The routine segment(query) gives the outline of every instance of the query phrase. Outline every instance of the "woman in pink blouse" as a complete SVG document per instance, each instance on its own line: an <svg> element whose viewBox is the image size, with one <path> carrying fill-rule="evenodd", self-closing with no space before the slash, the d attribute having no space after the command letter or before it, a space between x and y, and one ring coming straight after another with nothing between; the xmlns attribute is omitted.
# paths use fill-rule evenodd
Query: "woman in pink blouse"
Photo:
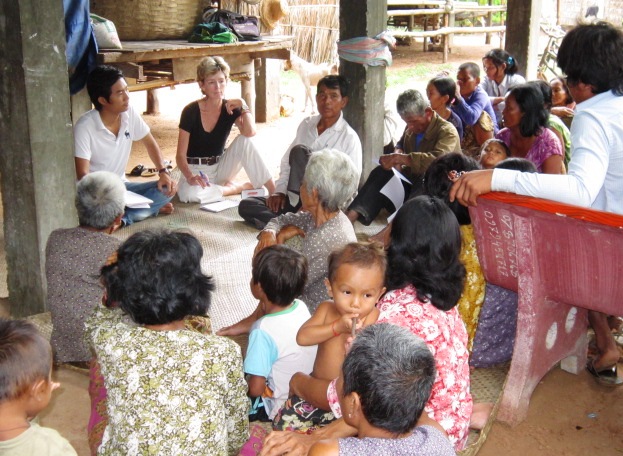
<svg viewBox="0 0 623 456"><path fill-rule="evenodd" d="M506 99L506 103L502 115L504 127L495 137L502 140L509 148L512 156L524 158L533 162L537 168L538 172L549 174L565 174L563 147L560 141L552 131L547 128L549 114L544 107L542 93L537 87L531 84L522 84L512 89Z"/></svg>
<svg viewBox="0 0 623 456"><path fill-rule="evenodd" d="M437 373L430 398L425 408L426 413L445 429L456 450L462 449L467 439L472 408L466 329L456 307L463 288L465 269L459 260L461 245L461 235L456 217L442 200L428 196L420 196L410 200L401 207L393 222L388 258L386 285L389 290L377 305L380 311L378 322L386 322L405 327L425 341L435 358Z"/></svg>

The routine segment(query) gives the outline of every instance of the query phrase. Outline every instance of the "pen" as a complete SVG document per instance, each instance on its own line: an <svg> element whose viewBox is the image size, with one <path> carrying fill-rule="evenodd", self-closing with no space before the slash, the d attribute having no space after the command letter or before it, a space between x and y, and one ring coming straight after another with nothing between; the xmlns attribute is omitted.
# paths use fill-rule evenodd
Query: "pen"
<svg viewBox="0 0 623 456"><path fill-rule="evenodd" d="M201 177L206 184L206 185L210 186L210 182L208 176L206 175L201 171L199 171L199 173Z"/></svg>

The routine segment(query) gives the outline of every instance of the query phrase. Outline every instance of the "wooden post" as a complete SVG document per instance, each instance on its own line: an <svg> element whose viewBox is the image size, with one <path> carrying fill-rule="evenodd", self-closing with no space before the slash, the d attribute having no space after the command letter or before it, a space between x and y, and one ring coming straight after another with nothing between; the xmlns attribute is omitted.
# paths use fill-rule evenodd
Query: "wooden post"
<svg viewBox="0 0 623 456"><path fill-rule="evenodd" d="M158 89L148 89L146 95L147 99L145 115L159 115L160 113L159 108Z"/></svg>
<svg viewBox="0 0 623 456"><path fill-rule="evenodd" d="M256 66L255 91L256 95L255 108L255 118L256 122L268 122L277 119L280 114L280 97L279 76L282 66L282 61L275 59L268 59L262 58L259 66L256 59Z"/></svg>
<svg viewBox="0 0 623 456"><path fill-rule="evenodd" d="M527 80L532 80L537 78L538 57L539 21L542 3L542 0L509 0L507 8L507 18L506 31L507 37L505 48L507 52L516 57L519 63L519 73L524 75Z"/></svg>
<svg viewBox="0 0 623 456"><path fill-rule="evenodd" d="M240 80L241 84L241 96L245 101L249 107L253 115L255 115L255 83L254 72L251 72L249 78Z"/></svg>
<svg viewBox="0 0 623 456"><path fill-rule="evenodd" d="M452 35L450 34L444 34L443 36L442 34L443 46L443 63L447 63L448 59L449 50L449 46ZM448 26L448 20L449 22L448 14L444 14L443 16L444 20L444 24L443 22L444 28Z"/></svg>
<svg viewBox="0 0 623 456"><path fill-rule="evenodd" d="M493 14L494 13L490 12L487 14L486 25L488 27L492 26L493 22ZM490 46L491 42L491 33L487 33L486 35L485 44ZM487 5L492 6L493 4L493 0L489 0Z"/></svg>
<svg viewBox="0 0 623 456"><path fill-rule="evenodd" d="M349 102L344 111L344 116L351 126L358 134L361 140L363 149L363 165L362 182L366 178L374 166L372 159L379 156L383 149L384 108L385 88L385 67L366 66L356 63L340 60L340 74L346 77L350 82L350 93ZM387 16L387 0L340 0L340 41L361 36L373 37L385 29Z"/></svg>
<svg viewBox="0 0 623 456"><path fill-rule="evenodd" d="M2 3L2 19L0 23L0 64L3 82L0 86L0 137L3 141L0 156L1 187L4 211L4 228L9 297L12 317L22 317L42 312L46 310L45 248L49 233L54 229L78 225L74 204L75 190L72 129L64 26L62 2L55 0L16 0Z"/></svg>

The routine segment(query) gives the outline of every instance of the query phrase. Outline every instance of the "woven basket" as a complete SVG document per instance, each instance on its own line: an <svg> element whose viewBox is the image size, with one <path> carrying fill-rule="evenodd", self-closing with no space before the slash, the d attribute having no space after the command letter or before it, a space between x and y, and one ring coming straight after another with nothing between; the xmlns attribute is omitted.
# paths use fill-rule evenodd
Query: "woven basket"
<svg viewBox="0 0 623 456"><path fill-rule="evenodd" d="M115 25L120 39L126 41L137 40L188 39L193 29L201 20L202 0L91 0L90 4L91 12L111 20Z"/></svg>

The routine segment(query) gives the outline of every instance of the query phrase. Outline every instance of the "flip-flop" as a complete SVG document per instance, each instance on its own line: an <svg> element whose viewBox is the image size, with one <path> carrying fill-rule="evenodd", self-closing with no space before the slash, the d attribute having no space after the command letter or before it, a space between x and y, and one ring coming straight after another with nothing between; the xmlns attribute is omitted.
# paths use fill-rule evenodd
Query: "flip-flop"
<svg viewBox="0 0 623 456"><path fill-rule="evenodd" d="M595 379L600 385L611 387L615 387L623 385L623 378L618 377L617 368L616 364L608 368L597 371L593 364L593 360L588 360L586 367L588 371Z"/></svg>
<svg viewBox="0 0 623 456"><path fill-rule="evenodd" d="M141 176L144 169L145 169L144 165L140 164L138 164L128 173L126 173L127 175L132 176L137 176L135 177Z"/></svg>

